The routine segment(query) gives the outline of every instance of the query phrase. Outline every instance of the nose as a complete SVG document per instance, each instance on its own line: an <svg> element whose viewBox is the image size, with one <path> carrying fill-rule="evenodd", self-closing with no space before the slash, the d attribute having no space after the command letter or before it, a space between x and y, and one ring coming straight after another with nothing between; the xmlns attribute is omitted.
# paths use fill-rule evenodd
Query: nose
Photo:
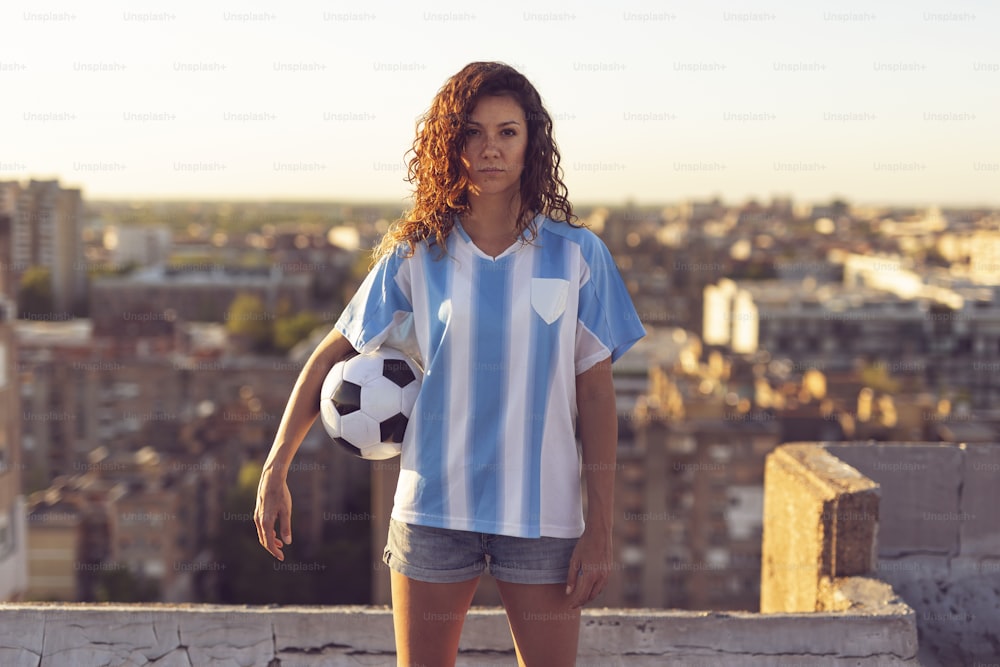
<svg viewBox="0 0 1000 667"><path fill-rule="evenodd" d="M487 135L484 142L484 146L483 150L484 154L495 154L499 152L498 146L498 142L496 137L491 135Z"/></svg>

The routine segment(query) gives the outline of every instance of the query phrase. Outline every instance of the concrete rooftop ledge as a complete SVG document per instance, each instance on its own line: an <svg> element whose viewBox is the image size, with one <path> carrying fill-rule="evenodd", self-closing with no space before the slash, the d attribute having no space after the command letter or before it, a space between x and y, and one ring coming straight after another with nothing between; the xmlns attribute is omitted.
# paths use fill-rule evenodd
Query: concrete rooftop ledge
<svg viewBox="0 0 1000 667"><path fill-rule="evenodd" d="M844 598L857 597L858 593L845 592L843 582L871 577L885 583L915 614L920 640L918 659L925 667L979 666L1000 665L1000 526L995 509L1000 505L1000 443L874 442L788 443L768 454L765 467L764 530L762 544L761 610L766 613L844 610Z"/></svg>
<svg viewBox="0 0 1000 667"><path fill-rule="evenodd" d="M383 607L347 606L303 607L262 607L214 605L45 603L7 603L0 606L0 664L5 667L94 666L234 667L238 666L285 667L395 664L391 610ZM584 611L578 667L683 665L687 667L771 667L838 666L867 667L918 664L916 627L913 610L895 598L889 586L873 579L838 580L847 612L757 614L745 612L699 612L637 609L593 609ZM516 665L512 641L502 608L474 608L467 618L460 647L459 666Z"/></svg>

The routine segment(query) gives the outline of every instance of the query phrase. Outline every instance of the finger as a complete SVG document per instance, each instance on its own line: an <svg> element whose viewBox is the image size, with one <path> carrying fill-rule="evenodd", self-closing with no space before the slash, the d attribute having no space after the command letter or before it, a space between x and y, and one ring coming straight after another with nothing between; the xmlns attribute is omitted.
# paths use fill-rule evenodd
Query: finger
<svg viewBox="0 0 1000 667"><path fill-rule="evenodd" d="M257 529L257 541L260 542L260 546L267 548L267 534L264 528L264 516L260 508L260 503L258 502L257 507L254 511L253 516L253 524Z"/></svg>
<svg viewBox="0 0 1000 667"><path fill-rule="evenodd" d="M592 575L587 573L584 569L578 572L576 584L568 602L571 609L577 608L583 605L586 601L586 597L589 593L593 584L592 579Z"/></svg>
<svg viewBox="0 0 1000 667"><path fill-rule="evenodd" d="M266 527L266 514L262 509L258 509L255 515L255 525L257 530L259 543L266 549L268 545L268 541Z"/></svg>
<svg viewBox="0 0 1000 667"><path fill-rule="evenodd" d="M598 575L589 591L586 599L583 604L587 604L597 598L602 591L606 583L606 576Z"/></svg>
<svg viewBox="0 0 1000 667"><path fill-rule="evenodd" d="M275 540L270 551L277 559L283 561L284 555L282 549L283 546L281 541L279 539L275 539Z"/></svg>
<svg viewBox="0 0 1000 667"><path fill-rule="evenodd" d="M607 574L601 570L600 566L584 567L579 580L577 595L574 595L570 602L572 608L581 607L594 599L601 593L607 582Z"/></svg>
<svg viewBox="0 0 1000 667"><path fill-rule="evenodd" d="M269 548L274 521L274 514L271 508L262 508L259 516L258 527L259 541L264 548Z"/></svg>
<svg viewBox="0 0 1000 667"><path fill-rule="evenodd" d="M580 567L580 562L575 553L571 558L569 565L566 583L567 583L566 592L567 595L571 595L575 589L577 584Z"/></svg>
<svg viewBox="0 0 1000 667"><path fill-rule="evenodd" d="M290 508L286 505L282 505L279 510L279 519L281 528L282 538L285 544L290 544L292 540L291 527L291 515Z"/></svg>
<svg viewBox="0 0 1000 667"><path fill-rule="evenodd" d="M274 532L271 537L270 544L265 548L276 558L283 561L284 557L282 549L283 545L282 541L277 536L276 532Z"/></svg>
<svg viewBox="0 0 1000 667"><path fill-rule="evenodd" d="M272 513L268 512L262 512L257 523L259 542L271 555L280 560L284 560L281 551L282 543L277 539L277 535L274 529L274 517Z"/></svg>
<svg viewBox="0 0 1000 667"><path fill-rule="evenodd" d="M587 597L594 586L594 572L581 565L577 571L576 585L573 590L573 593L570 597L569 601L570 608L575 609L584 605L587 601Z"/></svg>

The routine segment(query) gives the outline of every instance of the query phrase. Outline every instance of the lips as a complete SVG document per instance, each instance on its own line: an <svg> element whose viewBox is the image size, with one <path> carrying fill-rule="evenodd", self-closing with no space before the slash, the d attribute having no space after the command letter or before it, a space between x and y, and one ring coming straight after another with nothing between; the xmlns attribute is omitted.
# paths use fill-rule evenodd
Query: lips
<svg viewBox="0 0 1000 667"><path fill-rule="evenodd" d="M478 171L485 173L500 173L504 171L503 169L497 168L483 168L485 169L481 169Z"/></svg>

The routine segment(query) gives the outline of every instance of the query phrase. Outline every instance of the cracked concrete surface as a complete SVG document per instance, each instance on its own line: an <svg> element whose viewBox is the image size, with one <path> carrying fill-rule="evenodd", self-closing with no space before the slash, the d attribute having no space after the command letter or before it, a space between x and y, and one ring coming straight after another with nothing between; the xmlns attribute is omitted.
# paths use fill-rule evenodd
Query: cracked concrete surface
<svg viewBox="0 0 1000 667"><path fill-rule="evenodd" d="M262 607L207 605L123 605L105 604L9 603L0 606L0 665L16 667L103 666L112 665L172 667L303 667L349 665L390 665L395 663L391 610L379 607ZM578 667L679 664L709 667L728 665L800 667L817 666L887 667L891 665L916 665L916 634L911 609L879 600L870 610L860 601L847 613L771 614L602 609L584 611ZM514 665L513 645L502 608L474 608L467 619L461 641L459 665Z"/></svg>

